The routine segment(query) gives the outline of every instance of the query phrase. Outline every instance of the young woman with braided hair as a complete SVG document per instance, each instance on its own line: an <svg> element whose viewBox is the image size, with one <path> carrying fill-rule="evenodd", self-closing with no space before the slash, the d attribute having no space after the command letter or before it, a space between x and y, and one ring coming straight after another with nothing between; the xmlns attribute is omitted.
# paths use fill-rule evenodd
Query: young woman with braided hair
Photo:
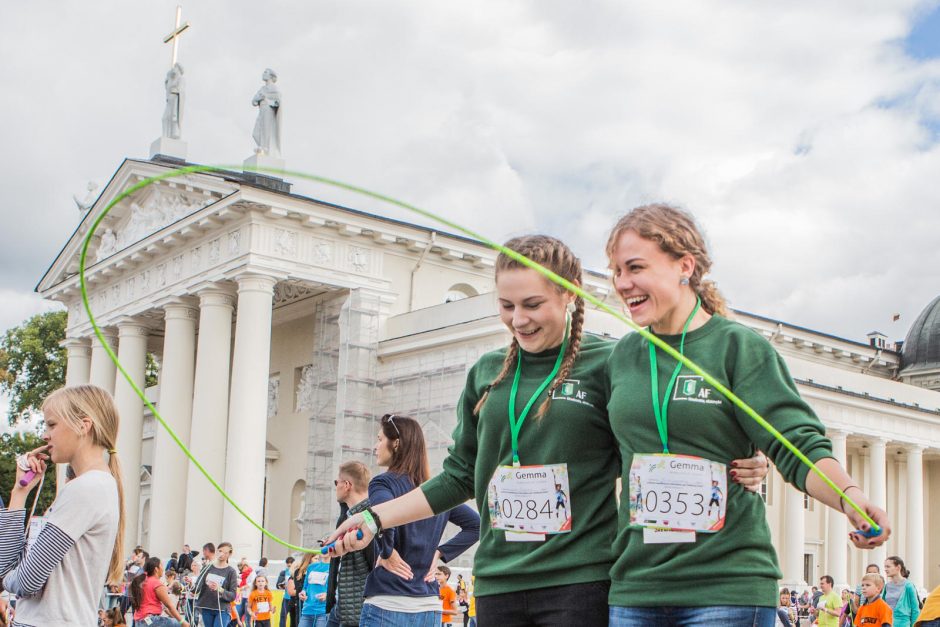
<svg viewBox="0 0 940 627"><path fill-rule="evenodd" d="M583 334L584 302L502 253L496 261L496 287L500 317L513 336L509 347L486 354L471 368L458 408L458 426L442 473L409 493L347 520L329 539L338 538L336 553L362 549L378 527L393 527L446 510L474 497L481 514L481 534L474 565L476 606L480 625L607 625L609 573L613 560L611 547L616 529L615 480L619 473L619 457L607 413L607 360L614 343ZM538 235L512 239L505 245L578 285L582 279L581 263L561 240ZM765 459L742 461L750 468L741 477L759 484L766 471ZM344 532L353 528L363 529L363 540ZM556 508L558 494L564 494L566 508Z"/></svg>
<svg viewBox="0 0 940 627"><path fill-rule="evenodd" d="M608 409L622 459L623 495L611 574L610 625L622 627L727 625L771 627L774 623L780 572L766 519L765 504L734 485L722 488L734 460L758 448L767 452L786 481L847 517L855 530L870 526L813 472L763 428L705 381L636 333L619 340L608 361L611 374ZM727 318L727 305L713 282L704 279L712 264L704 239L690 214L665 204L636 208L617 222L606 245L615 288L634 320L693 361L748 403L822 470L884 529L882 534L870 539L852 531L848 537L859 549L881 545L891 533L886 512L870 502L835 459L823 425L799 394L782 358L761 335ZM711 494L718 507L704 506Z"/></svg>

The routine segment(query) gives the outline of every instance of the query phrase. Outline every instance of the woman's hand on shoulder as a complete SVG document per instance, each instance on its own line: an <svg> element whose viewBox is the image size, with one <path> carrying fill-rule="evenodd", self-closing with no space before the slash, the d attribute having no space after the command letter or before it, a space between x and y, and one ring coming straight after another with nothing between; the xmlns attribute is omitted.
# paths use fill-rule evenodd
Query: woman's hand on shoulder
<svg viewBox="0 0 940 627"><path fill-rule="evenodd" d="M770 467L770 463L768 459L762 451L758 451L753 457L734 460L731 465L730 475L733 481L740 484L747 490L755 493L759 492L761 485L769 472Z"/></svg>

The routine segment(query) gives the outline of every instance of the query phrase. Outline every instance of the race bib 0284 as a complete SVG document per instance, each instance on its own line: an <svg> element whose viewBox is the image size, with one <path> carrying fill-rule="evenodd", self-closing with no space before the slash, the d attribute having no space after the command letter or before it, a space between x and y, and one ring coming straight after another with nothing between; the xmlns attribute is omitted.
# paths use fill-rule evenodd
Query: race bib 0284
<svg viewBox="0 0 940 627"><path fill-rule="evenodd" d="M490 482L488 490L488 507L492 528L505 531L545 534L567 533L571 531L572 518L567 464L526 466L502 466L497 469Z"/></svg>

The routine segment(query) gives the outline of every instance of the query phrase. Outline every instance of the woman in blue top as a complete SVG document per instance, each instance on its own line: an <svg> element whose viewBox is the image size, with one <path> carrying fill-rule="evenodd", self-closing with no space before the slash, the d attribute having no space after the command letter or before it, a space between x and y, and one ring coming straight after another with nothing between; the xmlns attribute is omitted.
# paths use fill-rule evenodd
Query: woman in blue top
<svg viewBox="0 0 940 627"><path fill-rule="evenodd" d="M326 603L327 583L329 571L329 559L323 556L310 553L304 561L309 563L305 570L303 589L297 594L302 605L300 615L299 627L322 627L327 624Z"/></svg>
<svg viewBox="0 0 940 627"><path fill-rule="evenodd" d="M920 607L919 598L915 585L908 578L910 574L901 558L897 556L889 556L884 562L886 584L883 589L882 596L893 611L893 627L910 627L919 614Z"/></svg>
<svg viewBox="0 0 940 627"><path fill-rule="evenodd" d="M479 540L480 516L465 504L442 514L384 531L376 540L377 564L367 578L364 592L365 598L359 625L439 627L441 620L441 604L432 574L439 559L447 562L458 556ZM389 501L409 492L429 478L430 470L423 432L417 421L408 417L389 414L382 417L375 450L378 466L387 467L388 471L373 478L369 485L369 499L373 505ZM460 532L446 544L438 546L448 521L462 528Z"/></svg>

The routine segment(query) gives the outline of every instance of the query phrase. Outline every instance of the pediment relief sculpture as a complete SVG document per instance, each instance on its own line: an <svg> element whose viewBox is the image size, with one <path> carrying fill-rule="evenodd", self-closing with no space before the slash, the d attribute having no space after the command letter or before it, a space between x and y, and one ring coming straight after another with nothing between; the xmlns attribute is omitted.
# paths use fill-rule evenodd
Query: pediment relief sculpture
<svg viewBox="0 0 940 627"><path fill-rule="evenodd" d="M181 192L169 193L158 190L141 203L131 200L129 217L114 229L106 228L102 231L95 257L96 262L103 260L182 218L195 212L212 202L212 199L194 199Z"/></svg>

